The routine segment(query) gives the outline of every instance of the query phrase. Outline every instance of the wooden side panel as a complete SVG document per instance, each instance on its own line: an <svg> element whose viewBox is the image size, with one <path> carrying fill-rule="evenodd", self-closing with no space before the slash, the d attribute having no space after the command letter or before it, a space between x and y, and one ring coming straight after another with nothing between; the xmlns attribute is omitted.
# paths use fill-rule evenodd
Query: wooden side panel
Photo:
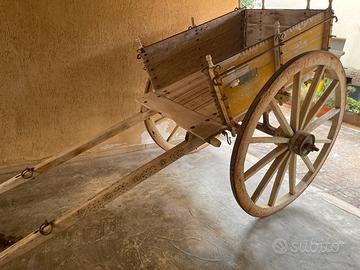
<svg viewBox="0 0 360 270"><path fill-rule="evenodd" d="M236 55L220 63L219 80L221 83L221 92L224 98L229 115L236 120L245 113L260 90L276 70L275 66L274 41L273 37L275 30L271 25L278 19L283 26L293 25L282 32L284 35L283 44L280 48L282 65L292 58L304 52L323 49L327 49L327 42L330 31L331 22L323 23L325 19L330 17L329 10L312 10L308 11L290 10L249 10L246 16L247 20L246 26L249 27L257 20L261 21L262 29L269 28L268 37Z"/></svg>
<svg viewBox="0 0 360 270"><path fill-rule="evenodd" d="M281 32L300 22L322 11L319 10L275 10L269 9L267 10L255 9L253 10L246 10L246 47L251 46L256 43L268 38L274 34L275 28L275 22L278 21L280 22Z"/></svg>
<svg viewBox="0 0 360 270"><path fill-rule="evenodd" d="M207 67L205 56L210 53L213 57L214 61L219 62L239 52L244 48L243 33L243 20L244 10L237 10L186 31L154 44L145 47L141 55L152 82L156 90L163 88L187 76L203 69Z"/></svg>
<svg viewBox="0 0 360 270"><path fill-rule="evenodd" d="M284 64L291 59L296 56L302 53L309 51L316 50L327 49L328 39L329 34L329 29L327 25L330 24L330 20L326 23L322 23L328 16L328 11L323 11L307 20L292 27L285 31L284 32L285 36L284 41L285 44L281 47L282 54L281 59L281 63Z"/></svg>
<svg viewBox="0 0 360 270"><path fill-rule="evenodd" d="M225 102L228 108L228 113L232 118L237 119L244 113L245 113L260 90L275 71L274 52L271 50L263 54L263 55L252 60L238 69L240 71L239 76L245 78L237 87L230 87L231 80L220 88L225 98ZM255 50L250 52L246 56L247 59L258 53ZM269 49L272 45L271 41L263 45L264 49ZM231 77L230 73L229 77ZM225 81L226 77L224 77Z"/></svg>

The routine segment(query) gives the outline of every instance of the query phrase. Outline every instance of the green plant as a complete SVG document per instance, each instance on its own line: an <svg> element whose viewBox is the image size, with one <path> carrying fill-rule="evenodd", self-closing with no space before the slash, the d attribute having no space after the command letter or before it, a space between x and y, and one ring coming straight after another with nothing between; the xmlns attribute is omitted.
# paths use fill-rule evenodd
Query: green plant
<svg viewBox="0 0 360 270"><path fill-rule="evenodd" d="M360 114L360 101L356 101L356 100L350 97L347 97L347 111L352 112L358 114Z"/></svg>
<svg viewBox="0 0 360 270"><path fill-rule="evenodd" d="M253 9L254 7L254 0L241 0L241 6L245 8L248 8Z"/></svg>
<svg viewBox="0 0 360 270"><path fill-rule="evenodd" d="M349 94L354 93L356 92L356 88L353 86L348 86L347 91L348 89L348 93L351 93Z"/></svg>

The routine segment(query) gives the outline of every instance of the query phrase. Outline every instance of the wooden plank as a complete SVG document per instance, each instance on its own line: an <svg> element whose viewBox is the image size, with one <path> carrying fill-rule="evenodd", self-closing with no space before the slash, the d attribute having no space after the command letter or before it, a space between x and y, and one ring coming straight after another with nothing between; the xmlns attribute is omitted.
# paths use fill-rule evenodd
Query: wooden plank
<svg viewBox="0 0 360 270"><path fill-rule="evenodd" d="M266 10L255 9L246 11L247 25L246 31L247 39L247 46L250 46L258 42L268 38L274 35L274 30L271 26L275 24L276 21L280 21L280 25L292 26L318 13L323 12L320 10L302 10L270 9ZM282 27L282 32L284 29Z"/></svg>
<svg viewBox="0 0 360 270"><path fill-rule="evenodd" d="M133 126L138 123L143 121L156 113L155 111L148 111L144 112L140 112L118 123L97 135L93 138L87 141L77 145L61 153L47 159L41 162L33 167L34 174L37 175L45 172L63 163L88 150L116 135ZM0 184L0 194L7 191L12 189L28 181L30 179L25 179L19 174Z"/></svg>
<svg viewBox="0 0 360 270"><path fill-rule="evenodd" d="M203 73L204 72L196 72L166 87L161 90L156 92L160 94L165 94L168 98L173 100L180 96L189 91L191 91L195 88L199 87L201 85L207 85L208 77L208 75Z"/></svg>
<svg viewBox="0 0 360 270"><path fill-rule="evenodd" d="M209 54L213 55L215 61L219 62L240 51L244 47L243 36L243 10L238 10L199 26L193 28L187 31L174 36L157 43L144 47L141 55L155 89L160 89L189 75L206 67L206 63L205 56Z"/></svg>
<svg viewBox="0 0 360 270"><path fill-rule="evenodd" d="M211 96L211 94L209 88L207 84L203 85L202 85L195 89L186 93L175 99L173 100L176 102L183 105L187 104L199 98L200 96L205 95Z"/></svg>
<svg viewBox="0 0 360 270"><path fill-rule="evenodd" d="M165 116L175 121L177 124L191 133L205 140L210 137L218 134L227 127L218 122L214 120L189 109L181 105L162 96L151 93L147 93L143 98L138 100L142 105L151 109L155 109L160 112Z"/></svg>
<svg viewBox="0 0 360 270"><path fill-rule="evenodd" d="M214 99L210 93L209 94L209 89L206 89L208 90L192 100L189 101L189 102L182 104L186 107L190 109L195 111L195 108L197 108L203 105L204 104L209 104L207 103L213 101L211 102L215 103Z"/></svg>
<svg viewBox="0 0 360 270"><path fill-rule="evenodd" d="M131 189L159 171L203 144L201 139L195 137L188 141L183 142L142 166L116 181L111 185L100 192L78 207L69 210L61 216L52 220L52 232L48 235L42 235L38 229L32 232L24 238L0 253L0 267L33 249L37 246L59 234L95 211L103 207L118 197Z"/></svg>
<svg viewBox="0 0 360 270"><path fill-rule="evenodd" d="M268 9L264 10L258 9L250 9L246 10L247 22L249 24L256 24L261 20L263 25L273 25L277 21L279 21L281 25L287 25L292 26L316 14L325 11L323 10L317 10L295 9Z"/></svg>
<svg viewBox="0 0 360 270"><path fill-rule="evenodd" d="M194 112L195 111L209 118L211 118L220 123L222 121L218 113L218 111L214 102L211 100L212 101L203 104L199 107L198 108L194 108Z"/></svg>

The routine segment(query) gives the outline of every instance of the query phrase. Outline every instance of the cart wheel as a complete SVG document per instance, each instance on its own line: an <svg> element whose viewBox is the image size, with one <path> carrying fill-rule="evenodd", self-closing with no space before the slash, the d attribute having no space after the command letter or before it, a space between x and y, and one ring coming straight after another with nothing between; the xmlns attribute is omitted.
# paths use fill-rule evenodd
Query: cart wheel
<svg viewBox="0 0 360 270"><path fill-rule="evenodd" d="M260 91L247 112L237 136L231 159L230 176L233 193L240 206L248 213L253 216L262 217L270 215L285 207L297 198L313 180L327 158L339 132L345 108L346 90L346 83L345 74L340 61L331 53L324 51L313 51L297 56L281 67L270 79ZM275 96L283 89L289 89L291 105L280 106ZM259 125L264 126L265 121L259 121L263 113L270 110L270 127L268 124L266 134L259 131ZM306 91L303 82L310 74L312 78L310 87ZM252 151L264 154L259 160L250 155ZM321 114L327 105L332 105L325 114ZM319 85L320 80L325 80L325 85L322 89ZM284 182L284 178L289 180Z"/></svg>
<svg viewBox="0 0 360 270"><path fill-rule="evenodd" d="M150 135L157 145L166 151L172 148L183 141L184 141L187 133L187 131L176 124L176 122L171 119L164 117L159 113L144 121L146 128ZM148 80L144 93L147 93L154 90L151 84L150 80ZM194 152L199 151L209 145L205 143L193 151Z"/></svg>

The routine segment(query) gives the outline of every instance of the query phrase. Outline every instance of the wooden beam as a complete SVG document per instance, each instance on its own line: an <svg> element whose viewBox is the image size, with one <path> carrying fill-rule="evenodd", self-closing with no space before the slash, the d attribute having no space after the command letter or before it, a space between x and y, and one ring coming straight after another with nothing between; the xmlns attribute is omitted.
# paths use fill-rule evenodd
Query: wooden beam
<svg viewBox="0 0 360 270"><path fill-rule="evenodd" d="M282 144L289 143L290 139L285 137L252 137L250 143L254 143L258 144L259 143L267 143Z"/></svg>
<svg viewBox="0 0 360 270"><path fill-rule="evenodd" d="M277 20L275 23L275 27L274 44L274 56L275 70L277 70L280 68L281 64L281 53L279 43L280 45L280 35L279 37L280 31L280 22Z"/></svg>
<svg viewBox="0 0 360 270"><path fill-rule="evenodd" d="M87 216L96 210L103 207L121 195L130 190L148 178L167 166L195 149L204 143L202 140L196 137L192 137L189 141L185 141L164 153L118 180L108 187L104 189L83 204L78 207L71 209L61 216L52 220L51 225L47 225L52 227L52 232L48 235L42 235L38 229L34 231L2 252L0 254L0 267L13 260L19 256L28 252L37 246L62 232Z"/></svg>
<svg viewBox="0 0 360 270"><path fill-rule="evenodd" d="M165 116L173 120L178 125L196 136L201 138L205 141L206 140L210 143L208 139L220 133L227 128L225 126L211 118L200 114L177 103L163 96L152 93L144 94L144 97L138 100L137 101L143 105L151 110L157 110L161 112L163 116Z"/></svg>
<svg viewBox="0 0 360 270"><path fill-rule="evenodd" d="M38 175L47 171L63 163L88 150L116 135L133 126L138 123L143 121L156 113L155 111L148 110L144 112L140 112L116 124L104 131L100 133L93 138L87 141L77 145L61 153L47 159L34 166L32 169L34 174ZM0 184L0 194L12 189L28 181L30 178L24 178L19 174Z"/></svg>
<svg viewBox="0 0 360 270"><path fill-rule="evenodd" d="M228 112L226 105L224 102L222 94L218 85L213 85L213 81L216 76L215 75L215 66L213 63L211 55L207 55L206 58L209 68L208 70L210 79L209 85L214 97L216 98L216 102L218 109L218 113L221 114L225 124L226 124L234 137L236 134L236 129L233 121L229 115Z"/></svg>

